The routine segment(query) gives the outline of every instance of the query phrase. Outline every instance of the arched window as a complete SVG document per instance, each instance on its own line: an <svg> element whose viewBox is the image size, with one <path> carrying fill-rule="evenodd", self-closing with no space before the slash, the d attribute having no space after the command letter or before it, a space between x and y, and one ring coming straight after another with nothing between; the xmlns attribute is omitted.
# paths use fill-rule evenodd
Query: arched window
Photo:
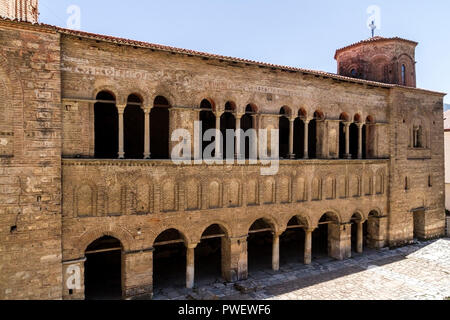
<svg viewBox="0 0 450 320"><path fill-rule="evenodd" d="M317 127L318 127L318 122L324 120L324 114L320 111L316 111L314 114L314 118L310 121L309 126L308 133L309 131L308 140L309 158L312 159L317 159L318 155L318 151L319 139Z"/></svg>
<svg viewBox="0 0 450 320"><path fill-rule="evenodd" d="M298 113L298 117L296 119L294 123L294 155L295 153L297 159L303 159L305 155L304 153L305 149L305 121L307 117L307 113L305 109L300 109Z"/></svg>
<svg viewBox="0 0 450 320"><path fill-rule="evenodd" d="M167 99L161 96L157 96L154 101L154 106L151 111L150 118L151 126L150 124L150 129L151 157L154 159L169 159L170 155L169 150L169 133L170 117L169 110L171 106L170 105Z"/></svg>
<svg viewBox="0 0 450 320"><path fill-rule="evenodd" d="M211 101L206 99L205 99L201 102L200 109L201 109L200 116L200 120L202 123L201 141L202 147L202 154L203 156L204 152L208 145L209 145L213 142L211 141L203 141L203 138L206 132L211 129L216 129L216 120L215 115L213 112L213 105Z"/></svg>
<svg viewBox="0 0 450 320"><path fill-rule="evenodd" d="M280 147L279 154L281 159L288 159L289 157L289 145L290 125L289 120L290 112L288 108L287 107L283 107L280 111L279 126L279 149Z"/></svg>
<svg viewBox="0 0 450 320"><path fill-rule="evenodd" d="M246 108L246 113L241 119L241 128L245 135L244 140L244 145L241 145L241 149L245 151L245 159L250 159L251 157L255 158L258 156L255 154L250 154L257 152L256 148L256 141L251 141L251 136L248 130L252 129L256 129L255 118L254 119L257 109L254 105L249 104Z"/></svg>
<svg viewBox="0 0 450 320"><path fill-rule="evenodd" d="M102 159L116 159L118 156L118 135L119 131L118 124L118 112L115 103L115 98L110 92L102 91L97 95L96 99L98 102L94 105L95 149L95 158Z"/></svg>
<svg viewBox="0 0 450 320"><path fill-rule="evenodd" d="M144 149L144 128L145 124L144 120L145 116L141 106L142 101L138 96L134 95L130 95L128 98L128 102L124 114L124 141L125 159L143 159Z"/></svg>
<svg viewBox="0 0 450 320"><path fill-rule="evenodd" d="M402 85L405 85L406 87L406 67L403 63L402 65L401 70L401 81Z"/></svg>
<svg viewBox="0 0 450 320"><path fill-rule="evenodd" d="M226 135L227 130L231 130L236 131L236 120L234 114L236 110L235 104L231 102L227 102L225 106L225 111L221 117L221 131L223 139L223 159L234 159L235 151L231 146L234 146L234 134L230 141ZM228 149L227 147L228 144Z"/></svg>
<svg viewBox="0 0 450 320"><path fill-rule="evenodd" d="M414 126L413 131L413 147L416 148L422 148L424 147L423 140L423 130L422 126Z"/></svg>

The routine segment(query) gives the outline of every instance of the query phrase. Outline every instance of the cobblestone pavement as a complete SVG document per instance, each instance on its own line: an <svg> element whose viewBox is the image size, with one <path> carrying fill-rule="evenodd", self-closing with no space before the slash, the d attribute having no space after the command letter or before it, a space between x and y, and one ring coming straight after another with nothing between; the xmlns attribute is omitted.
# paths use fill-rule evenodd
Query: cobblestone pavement
<svg viewBox="0 0 450 320"><path fill-rule="evenodd" d="M311 265L307 266L298 263L283 265L278 273L270 270L252 273L247 281L231 284L218 283L201 286L193 290L181 289L166 289L155 296L155 300L167 299L182 300L188 299L203 300L213 299L228 300L253 300L257 299L278 300L442 300L450 297L450 238L425 242L417 242L412 245L392 250L370 251L345 261L334 261L328 258L314 261Z"/></svg>

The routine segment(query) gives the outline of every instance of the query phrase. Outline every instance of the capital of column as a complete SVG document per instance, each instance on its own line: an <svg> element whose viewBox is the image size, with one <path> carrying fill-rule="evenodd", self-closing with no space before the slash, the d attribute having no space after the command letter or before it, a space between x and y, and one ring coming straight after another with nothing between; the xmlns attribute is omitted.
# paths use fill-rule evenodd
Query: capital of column
<svg viewBox="0 0 450 320"><path fill-rule="evenodd" d="M362 129L364 125L364 123L356 123L357 127L360 129Z"/></svg>
<svg viewBox="0 0 450 320"><path fill-rule="evenodd" d="M116 105L116 107L118 111L118 113L123 115L127 106L126 104L124 105L118 105L120 104Z"/></svg>
<svg viewBox="0 0 450 320"><path fill-rule="evenodd" d="M153 106L143 106L142 109L144 112L144 113L148 114L152 112L151 111L153 108Z"/></svg>
<svg viewBox="0 0 450 320"><path fill-rule="evenodd" d="M239 120L246 114L242 113L236 113L235 116L236 119Z"/></svg>
<svg viewBox="0 0 450 320"><path fill-rule="evenodd" d="M198 243L189 243L185 245L187 249L195 249L198 245Z"/></svg>
<svg viewBox="0 0 450 320"><path fill-rule="evenodd" d="M216 117L216 118L220 118L224 113L224 111L220 111L218 110L215 112L214 113Z"/></svg>

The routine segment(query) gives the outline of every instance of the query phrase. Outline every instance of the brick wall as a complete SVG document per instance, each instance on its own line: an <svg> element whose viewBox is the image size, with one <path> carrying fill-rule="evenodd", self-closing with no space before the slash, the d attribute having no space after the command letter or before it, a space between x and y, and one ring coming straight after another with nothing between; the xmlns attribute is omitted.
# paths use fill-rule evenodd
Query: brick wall
<svg viewBox="0 0 450 320"><path fill-rule="evenodd" d="M9 24L1 23L0 28L0 71L4 88L8 93L8 102L1 107L13 110L11 114L5 114L1 125L4 132L10 133L7 143L12 146L0 158L0 299L61 299L61 133L60 92L60 51L58 34L17 28L9 29Z"/></svg>
<svg viewBox="0 0 450 320"><path fill-rule="evenodd" d="M412 93L402 89L392 89L391 98L392 111L390 115L391 132L390 139L391 156L390 173L390 245L399 245L411 241L414 236L414 230L419 238L431 238L444 234L445 222L444 192L445 188L444 181L444 143L442 109L443 105L442 97L424 94L418 92ZM423 149L413 149L411 143L411 126L417 119L422 119L427 131L428 147ZM414 216L419 218L415 227L414 223ZM406 178L408 185L406 189Z"/></svg>

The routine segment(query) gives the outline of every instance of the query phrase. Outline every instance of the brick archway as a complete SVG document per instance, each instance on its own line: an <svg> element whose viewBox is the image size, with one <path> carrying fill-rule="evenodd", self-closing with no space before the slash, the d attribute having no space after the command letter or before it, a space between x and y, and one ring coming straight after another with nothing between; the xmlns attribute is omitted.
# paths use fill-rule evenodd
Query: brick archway
<svg viewBox="0 0 450 320"><path fill-rule="evenodd" d="M113 237L119 240L121 243L124 251L131 251L133 246L132 242L134 239L130 233L124 229L119 227L114 227L106 228L98 227L100 228L93 229L88 231L81 236L76 247L77 252L79 257L83 257L88 246L96 240L102 237L107 236Z"/></svg>

